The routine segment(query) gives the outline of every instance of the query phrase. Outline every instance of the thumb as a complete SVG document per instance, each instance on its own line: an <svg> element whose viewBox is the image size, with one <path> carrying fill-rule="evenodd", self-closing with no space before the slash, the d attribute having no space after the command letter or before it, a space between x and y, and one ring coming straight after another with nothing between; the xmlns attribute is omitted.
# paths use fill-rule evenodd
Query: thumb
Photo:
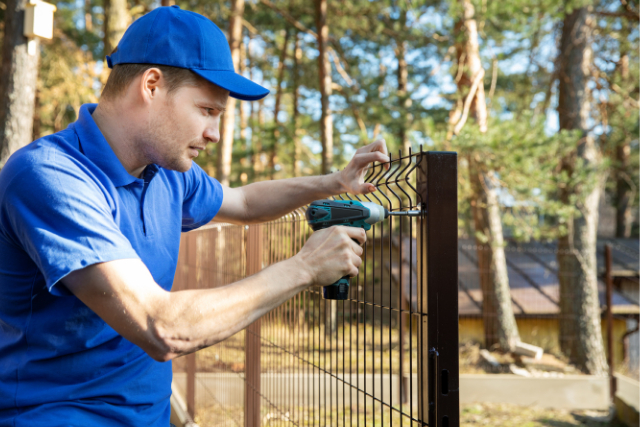
<svg viewBox="0 0 640 427"><path fill-rule="evenodd" d="M370 183L364 183L360 185L360 194L368 194L377 191L377 189L375 185Z"/></svg>

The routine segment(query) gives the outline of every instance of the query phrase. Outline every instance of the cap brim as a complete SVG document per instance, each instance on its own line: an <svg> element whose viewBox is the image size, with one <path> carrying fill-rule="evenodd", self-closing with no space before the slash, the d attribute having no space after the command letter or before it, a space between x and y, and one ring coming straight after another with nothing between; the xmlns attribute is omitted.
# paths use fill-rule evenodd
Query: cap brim
<svg viewBox="0 0 640 427"><path fill-rule="evenodd" d="M269 90L232 71L204 70L190 69L195 73L212 83L229 91L231 97L242 100L249 101L255 101L263 98L269 94Z"/></svg>

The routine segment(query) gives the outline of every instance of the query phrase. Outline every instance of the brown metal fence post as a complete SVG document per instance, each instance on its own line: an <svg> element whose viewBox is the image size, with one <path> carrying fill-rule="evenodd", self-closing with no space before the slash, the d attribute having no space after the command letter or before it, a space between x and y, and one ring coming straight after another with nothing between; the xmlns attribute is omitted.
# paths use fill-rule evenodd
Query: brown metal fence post
<svg viewBox="0 0 640 427"><path fill-rule="evenodd" d="M428 410L429 427L459 427L459 419L458 293L457 202L457 154L452 152L425 152L420 161L418 175L418 188L423 210L426 214L421 220L420 234L421 244L419 250L423 253L418 255L427 266L421 273L419 296L422 307L419 311L425 313L425 303L427 316L420 322L422 345L420 356L420 382L424 387L426 378L428 382L428 395L421 391L420 402L420 418L426 419Z"/></svg>
<svg viewBox="0 0 640 427"><path fill-rule="evenodd" d="M186 394L187 404L187 410L189 415L193 420L195 417L195 380L196 362L195 353L192 353L186 356L187 370L186 374L187 376Z"/></svg>
<svg viewBox="0 0 640 427"><path fill-rule="evenodd" d="M188 273L187 288L190 289L196 288L198 271L197 272L198 264L197 260L199 247L198 246L198 235L194 233L190 234L186 234L185 236L187 243L187 263ZM195 418L195 383L196 361L195 352L186 356L186 389L187 411L190 417L193 419Z"/></svg>
<svg viewBox="0 0 640 427"><path fill-rule="evenodd" d="M606 306L607 328L607 343L609 372L610 388L610 398L612 403L615 397L617 385L614 373L613 342L613 324L612 301L612 287L613 287L611 274L612 268L612 253L610 244L605 244L605 271L606 293Z"/></svg>
<svg viewBox="0 0 640 427"><path fill-rule="evenodd" d="M244 419L245 427L260 427L260 381L261 367L260 363L261 345L260 337L261 319L260 319L245 329L245 364ZM258 272L262 269L263 249L263 225L252 225L248 227L246 251L247 256L246 265L246 275L249 276Z"/></svg>

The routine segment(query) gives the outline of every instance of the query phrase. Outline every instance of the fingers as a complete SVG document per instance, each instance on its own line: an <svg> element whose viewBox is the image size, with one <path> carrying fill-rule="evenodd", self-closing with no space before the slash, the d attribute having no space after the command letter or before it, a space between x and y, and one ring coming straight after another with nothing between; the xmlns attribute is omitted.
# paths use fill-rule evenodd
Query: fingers
<svg viewBox="0 0 640 427"><path fill-rule="evenodd" d="M355 255L359 257L363 255L364 251L363 247L361 246L357 243L352 240L350 245L351 249Z"/></svg>
<svg viewBox="0 0 640 427"><path fill-rule="evenodd" d="M364 229L346 226L333 226L326 229L316 231L305 244L301 250L296 256L306 265L311 276L311 283L317 285L327 285L333 283L341 277L348 276L352 277L357 275L363 262L361 257L364 253L364 248L360 246L366 242L366 233Z"/></svg>
<svg viewBox="0 0 640 427"><path fill-rule="evenodd" d="M362 246L366 240L366 233L364 229L344 226L334 226L335 231L343 235L346 247L343 253L343 260L348 261L343 265L346 270L343 271L343 275L354 277L358 275L362 260L361 256L363 255L364 251Z"/></svg>
<svg viewBox="0 0 640 427"><path fill-rule="evenodd" d="M387 151L386 143L384 139L379 139L372 143L358 149L354 157L360 154L373 153L380 153L383 157L380 159L375 159L370 161L377 161L381 163L385 163L389 162L388 149ZM384 169L389 170L390 166L389 164L386 164Z"/></svg>
<svg viewBox="0 0 640 427"><path fill-rule="evenodd" d="M354 277L358 275L359 273L359 269L362 263L362 259L354 254L351 254L351 267L347 274L350 277Z"/></svg>
<svg viewBox="0 0 640 427"><path fill-rule="evenodd" d="M345 263L345 268L344 275L348 275L350 277L354 277L358 275L360 266L363 262L361 256L365 250L354 242L350 240L350 247L344 251L344 255L345 253L344 259L349 261Z"/></svg>
<svg viewBox="0 0 640 427"><path fill-rule="evenodd" d="M355 154L353 160L358 168L362 167L363 168L374 162L385 163L390 161L389 156L386 154L378 151L374 152Z"/></svg>
<svg viewBox="0 0 640 427"><path fill-rule="evenodd" d="M381 138L372 143L362 147L357 150L356 149L356 154L360 153L364 153L378 151L386 155L388 154L388 150L387 149L385 140Z"/></svg>
<svg viewBox="0 0 640 427"><path fill-rule="evenodd" d="M342 226L335 227L339 229L343 232L346 233L349 238L357 241L361 246L366 242L366 234L365 230L361 228Z"/></svg>

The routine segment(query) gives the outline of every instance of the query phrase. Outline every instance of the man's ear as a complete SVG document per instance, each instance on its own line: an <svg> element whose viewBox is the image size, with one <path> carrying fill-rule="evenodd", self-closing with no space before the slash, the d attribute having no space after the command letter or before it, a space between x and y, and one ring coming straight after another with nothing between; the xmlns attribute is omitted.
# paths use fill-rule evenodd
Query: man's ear
<svg viewBox="0 0 640 427"><path fill-rule="evenodd" d="M152 100L157 97L158 89L161 89L164 85L164 81L162 73L160 69L156 68L148 68L142 75L140 83L140 90L144 101L147 102Z"/></svg>

